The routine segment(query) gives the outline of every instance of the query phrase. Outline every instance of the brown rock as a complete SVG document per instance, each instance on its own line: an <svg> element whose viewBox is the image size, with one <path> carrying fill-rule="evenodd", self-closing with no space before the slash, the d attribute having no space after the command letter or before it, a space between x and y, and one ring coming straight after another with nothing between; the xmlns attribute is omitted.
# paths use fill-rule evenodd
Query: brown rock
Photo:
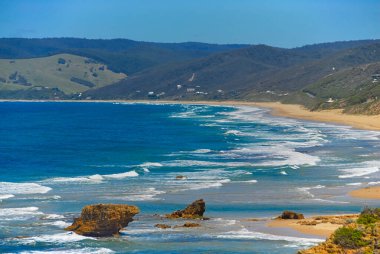
<svg viewBox="0 0 380 254"><path fill-rule="evenodd" d="M156 224L155 227L162 229L172 228L171 227L171 226L166 224Z"/></svg>
<svg viewBox="0 0 380 254"><path fill-rule="evenodd" d="M166 217L170 219L184 218L187 219L202 219L205 211L205 203L203 199L201 199L195 201L184 209L185 210L178 210L174 212L171 214L167 214Z"/></svg>
<svg viewBox="0 0 380 254"><path fill-rule="evenodd" d="M277 217L280 219L303 219L305 218L303 214L299 213L297 213L290 211L284 211L281 216Z"/></svg>
<svg viewBox="0 0 380 254"><path fill-rule="evenodd" d="M182 227L192 228L193 227L198 227L202 226L198 223L197 223L188 222L184 223Z"/></svg>
<svg viewBox="0 0 380 254"><path fill-rule="evenodd" d="M139 213L139 209L135 206L126 205L122 204L99 204L97 205L90 205L83 207L80 218L75 218L73 224L65 229L66 230L73 231L78 234L86 236L93 236L98 237L111 236L119 233L119 230L127 226L129 222L133 221L133 216Z"/></svg>
<svg viewBox="0 0 380 254"><path fill-rule="evenodd" d="M181 175L177 175L176 178L178 180L184 180L188 177Z"/></svg>

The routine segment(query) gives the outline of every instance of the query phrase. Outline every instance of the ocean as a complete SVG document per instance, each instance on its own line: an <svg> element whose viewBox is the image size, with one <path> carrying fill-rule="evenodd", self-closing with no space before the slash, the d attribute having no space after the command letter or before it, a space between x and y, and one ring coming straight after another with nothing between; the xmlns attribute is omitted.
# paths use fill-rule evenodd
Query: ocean
<svg viewBox="0 0 380 254"><path fill-rule="evenodd" d="M346 194L351 190L380 183L380 132L356 130L349 127L271 116L266 108L172 104L44 102L1 102L0 107L0 253L272 253L295 253L300 249L314 245L324 239L310 235L302 235L291 230L268 228L265 223L247 220L251 218L270 218L280 215L283 210L293 210L307 215L356 213L366 206L379 206L379 201L353 199ZM83 206L98 203L121 203L139 206L141 212L121 233L120 237L102 238L85 237L64 230L80 213ZM201 221L201 228L175 228L163 230L153 227L157 223L180 224L180 222L163 220L158 216L180 209L202 197L206 202L206 216L211 220ZM185 180L176 180L177 175L185 176Z"/></svg>

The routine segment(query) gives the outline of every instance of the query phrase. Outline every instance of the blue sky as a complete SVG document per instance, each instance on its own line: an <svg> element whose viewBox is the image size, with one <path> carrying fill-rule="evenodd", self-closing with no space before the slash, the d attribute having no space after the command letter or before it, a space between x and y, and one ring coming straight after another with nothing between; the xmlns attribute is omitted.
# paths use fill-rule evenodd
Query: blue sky
<svg viewBox="0 0 380 254"><path fill-rule="evenodd" d="M163 42L175 42L196 41L214 43L242 43L257 44L261 43L275 46L292 47L316 43L343 40L371 39L380 38L380 0L223 0L0 0L0 37L25 37L29 38L44 37L116 38L126 38L136 40Z"/></svg>

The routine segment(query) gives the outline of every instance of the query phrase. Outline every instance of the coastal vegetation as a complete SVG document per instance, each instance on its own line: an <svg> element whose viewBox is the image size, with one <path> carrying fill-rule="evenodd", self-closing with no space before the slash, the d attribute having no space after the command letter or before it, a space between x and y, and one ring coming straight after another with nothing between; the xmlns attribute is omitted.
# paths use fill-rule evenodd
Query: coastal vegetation
<svg viewBox="0 0 380 254"><path fill-rule="evenodd" d="M307 250L300 251L299 254L306 254L349 253L362 253L367 254L380 252L380 246L379 242L380 236L380 208L365 208L360 214L357 220L347 220L343 226L339 228L323 243Z"/></svg>
<svg viewBox="0 0 380 254"><path fill-rule="evenodd" d="M150 43L122 39L112 40L96 40L65 38L55 39L0 39L0 67L0 98L5 99L129 99L205 100L280 101L284 103L300 104L313 111L328 109L344 109L344 113L373 115L380 113L380 77L380 40L365 40L316 44L290 49L280 48L263 45L224 45L197 43Z"/></svg>

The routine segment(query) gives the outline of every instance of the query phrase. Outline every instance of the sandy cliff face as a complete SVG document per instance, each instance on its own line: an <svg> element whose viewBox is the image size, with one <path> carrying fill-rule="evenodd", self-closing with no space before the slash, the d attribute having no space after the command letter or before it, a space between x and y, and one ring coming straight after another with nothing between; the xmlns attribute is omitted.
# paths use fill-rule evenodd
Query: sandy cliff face
<svg viewBox="0 0 380 254"><path fill-rule="evenodd" d="M133 221L133 216L139 213L139 209L135 206L126 205L122 204L100 204L96 205L91 205L85 206L82 210L81 216L75 219L73 224L65 229L71 231L73 231L78 234L86 236L93 236L97 237L110 236L120 233L118 231L127 226L129 222Z"/></svg>

